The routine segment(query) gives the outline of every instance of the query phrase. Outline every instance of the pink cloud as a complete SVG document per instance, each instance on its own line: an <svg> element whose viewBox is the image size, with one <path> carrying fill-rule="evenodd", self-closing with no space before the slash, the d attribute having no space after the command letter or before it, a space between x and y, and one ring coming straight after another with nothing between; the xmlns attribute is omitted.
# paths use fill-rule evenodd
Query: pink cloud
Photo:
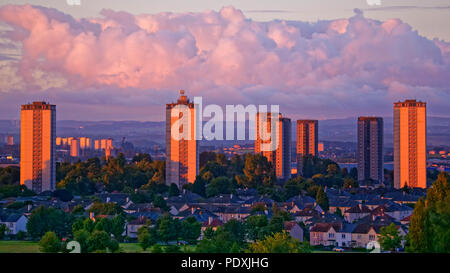
<svg viewBox="0 0 450 273"><path fill-rule="evenodd" d="M392 98L398 95L398 100L417 93L413 90L425 90L434 98L436 93L444 96L437 105L450 103L450 44L443 41L429 40L421 36L407 24L398 19L392 19L382 22L366 18L360 11L350 18L310 23L291 21L256 22L246 18L242 12L232 7L226 7L217 12L207 11L200 13L166 13L137 15L109 10L103 10L100 17L75 19L54 9L25 5L9 5L0 8L0 20L13 28L8 34L8 38L22 45L22 55L18 65L18 76L34 87L33 71L37 70L57 75L66 81L65 86L59 88L68 92L79 90L124 90L124 97L128 88L148 90L149 95L170 90L187 89L192 94L207 95L223 103L260 102L266 98L266 103L279 102L286 106L287 111L324 105L329 101L349 106L355 96L364 95L358 101L363 107L372 105L371 101L386 102L390 109Z"/></svg>

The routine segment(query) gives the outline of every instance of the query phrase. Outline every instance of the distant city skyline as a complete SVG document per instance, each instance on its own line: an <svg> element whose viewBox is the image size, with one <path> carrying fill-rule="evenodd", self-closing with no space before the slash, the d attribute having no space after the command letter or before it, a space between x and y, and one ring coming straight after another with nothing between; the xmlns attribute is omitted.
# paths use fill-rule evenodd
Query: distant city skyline
<svg viewBox="0 0 450 273"><path fill-rule="evenodd" d="M70 6L64 1L36 1L2 1L0 8L0 119L19 119L20 113L15 106L34 101L49 101L60 106L58 120L83 120L90 121L111 120L164 121L164 104L177 97L178 90L185 89L192 96L203 96L205 104L279 104L281 112L293 119L327 119L363 116L392 116L391 102L409 99L428 101L428 116L450 117L450 50L448 22L450 7L445 1L414 1L386 0L379 6L369 6L366 1L282 1L276 4L270 1L209 1L195 0L187 4L182 1L173 0L158 4L137 0L128 2L118 1L81 1L81 6ZM35 6L10 5L29 3Z"/></svg>

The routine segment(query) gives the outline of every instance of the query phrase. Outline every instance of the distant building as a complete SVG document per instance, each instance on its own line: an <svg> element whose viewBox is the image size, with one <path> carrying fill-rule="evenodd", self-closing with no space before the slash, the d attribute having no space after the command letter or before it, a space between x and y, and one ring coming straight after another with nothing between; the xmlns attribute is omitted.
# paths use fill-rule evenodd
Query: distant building
<svg viewBox="0 0 450 273"><path fill-rule="evenodd" d="M196 111L194 103L189 100L184 94L183 90L180 91L180 96L176 103L171 103L166 105L166 184L176 184L180 189L185 184L194 182L198 173L199 165L198 140L195 139L196 128ZM172 131L174 125L176 127L176 122L180 123L179 131ZM187 115L187 119L180 119L183 115Z"/></svg>
<svg viewBox="0 0 450 273"><path fill-rule="evenodd" d="M5 141L7 145L14 145L14 139L12 135L8 135L5 137Z"/></svg>
<svg viewBox="0 0 450 273"><path fill-rule="evenodd" d="M56 178L55 173L56 168L55 164L56 140L56 106L43 102L35 102L21 106L21 142L20 183L30 189L38 193L49 190L51 191L55 189L55 182Z"/></svg>
<svg viewBox="0 0 450 273"><path fill-rule="evenodd" d="M106 138L106 148L104 149L111 149L115 148L113 146L113 141L112 143L113 139L112 138L108 138L107 140Z"/></svg>
<svg viewBox="0 0 450 273"><path fill-rule="evenodd" d="M70 156L73 157L79 157L80 155L80 140L76 138L73 138L70 145Z"/></svg>
<svg viewBox="0 0 450 273"><path fill-rule="evenodd" d="M79 138L80 150L84 151L90 149L91 149L91 143L90 138L86 137L81 137Z"/></svg>
<svg viewBox="0 0 450 273"><path fill-rule="evenodd" d="M301 174L302 166L302 157L306 155L318 156L318 120L297 120L297 165L298 173Z"/></svg>
<svg viewBox="0 0 450 273"><path fill-rule="evenodd" d="M107 146L107 139L101 139L100 142L100 148L101 150L105 150Z"/></svg>
<svg viewBox="0 0 450 273"><path fill-rule="evenodd" d="M267 134L272 135L271 121L272 117L271 113L257 113L256 120L256 132L255 145L255 153L259 153L266 157L268 161L273 163L277 178L285 181L291 177L291 168L290 164L291 160L290 148L291 144L291 119L283 117L279 113L278 120L278 130L275 141L269 135L268 140L264 140L258 132L260 132L260 126L262 126L262 130L267 132ZM262 145L266 145L274 141L278 142L275 151L265 151L262 149ZM265 119L262 118L263 115L267 115ZM262 122L265 121L265 124Z"/></svg>
<svg viewBox="0 0 450 273"><path fill-rule="evenodd" d="M358 130L357 134L358 138L357 154L358 170L358 181L365 181L371 179L377 181L381 184L384 180L383 153L383 119L380 117L358 117Z"/></svg>
<svg viewBox="0 0 450 273"><path fill-rule="evenodd" d="M324 150L324 143L323 142L319 142L318 147L318 152L323 152Z"/></svg>
<svg viewBox="0 0 450 273"><path fill-rule="evenodd" d="M395 188L401 188L406 185L409 187L415 187L426 188L426 111L426 103L414 100L406 100L403 102L398 102L394 103L394 184Z"/></svg>
<svg viewBox="0 0 450 273"><path fill-rule="evenodd" d="M61 146L62 144L62 137L56 137L56 146Z"/></svg>
<svg viewBox="0 0 450 273"><path fill-rule="evenodd" d="M94 139L94 149L96 150L100 150L101 147L100 140L96 139L95 141Z"/></svg>

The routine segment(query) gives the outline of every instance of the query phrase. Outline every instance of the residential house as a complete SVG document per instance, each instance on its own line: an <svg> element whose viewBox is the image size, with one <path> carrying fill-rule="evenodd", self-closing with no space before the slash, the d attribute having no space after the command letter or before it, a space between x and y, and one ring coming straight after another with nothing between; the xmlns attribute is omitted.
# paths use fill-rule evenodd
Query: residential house
<svg viewBox="0 0 450 273"><path fill-rule="evenodd" d="M139 228L140 228L148 223L149 219L148 218L144 216L141 216L136 219L128 222L126 224L126 236L128 236L130 238L137 238L138 236L138 232Z"/></svg>
<svg viewBox="0 0 450 273"><path fill-rule="evenodd" d="M27 231L26 226L28 219L24 214L12 211L2 210L4 211L0 211L0 225L3 224L6 226L7 230L7 234L15 235L20 231L26 232Z"/></svg>
<svg viewBox="0 0 450 273"><path fill-rule="evenodd" d="M285 231L289 233L291 237L292 237L299 240L299 241L303 242L304 231L303 230L298 224L297 222L293 221L287 221L284 223L284 227Z"/></svg>
<svg viewBox="0 0 450 273"><path fill-rule="evenodd" d="M354 222L354 221L370 215L371 211L367 206L360 204L357 205L344 211L343 215L346 221L350 223Z"/></svg>

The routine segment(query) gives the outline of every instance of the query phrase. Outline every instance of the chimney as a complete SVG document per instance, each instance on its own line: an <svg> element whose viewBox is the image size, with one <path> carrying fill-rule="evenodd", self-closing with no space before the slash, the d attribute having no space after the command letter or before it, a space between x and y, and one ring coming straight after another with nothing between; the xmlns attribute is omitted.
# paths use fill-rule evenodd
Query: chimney
<svg viewBox="0 0 450 273"><path fill-rule="evenodd" d="M32 208L32 205L30 204L28 204L27 209L28 212L30 212Z"/></svg>
<svg viewBox="0 0 450 273"><path fill-rule="evenodd" d="M194 214L194 207L191 207L191 214Z"/></svg>
<svg viewBox="0 0 450 273"><path fill-rule="evenodd" d="M106 203L109 203L110 201L110 197L107 197L106 199Z"/></svg>
<svg viewBox="0 0 450 273"><path fill-rule="evenodd" d="M126 197L126 203L128 203L130 199L128 198L130 197Z"/></svg>
<svg viewBox="0 0 450 273"><path fill-rule="evenodd" d="M212 221L212 217L210 216L209 215L208 221L208 225L211 225Z"/></svg>

